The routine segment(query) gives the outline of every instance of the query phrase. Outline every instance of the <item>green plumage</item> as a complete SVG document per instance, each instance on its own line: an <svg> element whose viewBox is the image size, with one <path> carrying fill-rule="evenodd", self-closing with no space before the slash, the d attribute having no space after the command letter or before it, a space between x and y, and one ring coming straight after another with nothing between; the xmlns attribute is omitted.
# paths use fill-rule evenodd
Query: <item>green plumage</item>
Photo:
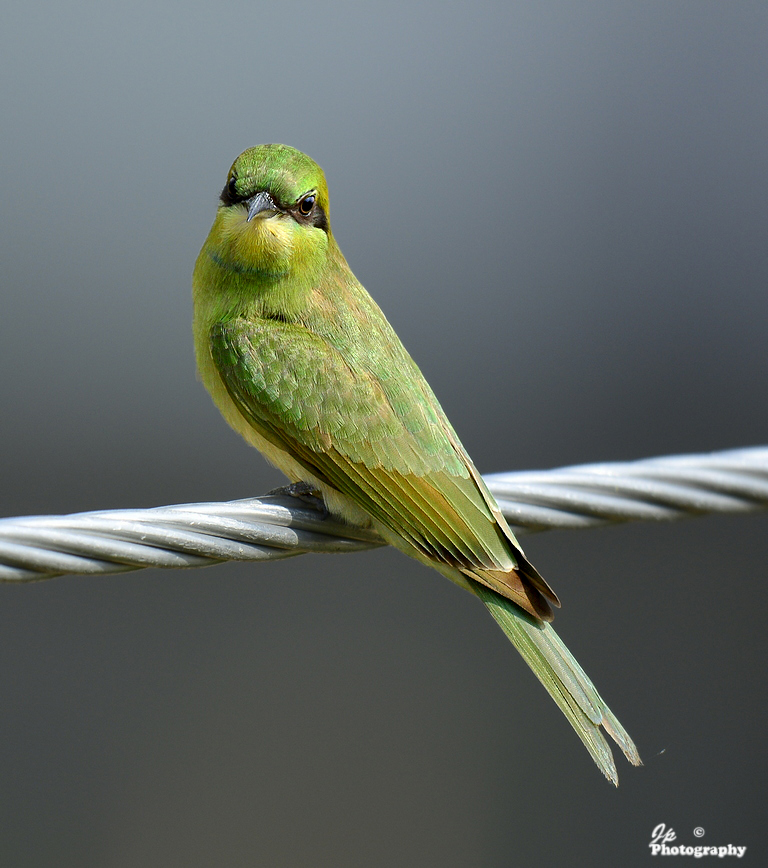
<svg viewBox="0 0 768 868"><path fill-rule="evenodd" d="M367 512L415 544L422 553L455 566L509 570L515 565L508 542L449 437L454 435L433 397L426 395L424 380L418 376L405 383L392 377L383 379L361 365L352 370L339 349L303 326L239 318L211 329L211 352L216 366L233 400L265 438L292 455L315 476L357 501Z"/></svg>
<svg viewBox="0 0 768 868"><path fill-rule="evenodd" d="M328 197L323 173L308 157L286 146L272 145L247 150L231 168L215 223L197 261L194 280L196 353L202 379L229 423L294 480L309 482L321 491L330 510L345 520L372 524L388 541L479 595L571 722L604 774L616 782L616 771L600 725L616 740L631 762L639 762L635 747L548 623L557 598L527 560L423 377L375 303L354 277L333 238L328 221Z"/></svg>

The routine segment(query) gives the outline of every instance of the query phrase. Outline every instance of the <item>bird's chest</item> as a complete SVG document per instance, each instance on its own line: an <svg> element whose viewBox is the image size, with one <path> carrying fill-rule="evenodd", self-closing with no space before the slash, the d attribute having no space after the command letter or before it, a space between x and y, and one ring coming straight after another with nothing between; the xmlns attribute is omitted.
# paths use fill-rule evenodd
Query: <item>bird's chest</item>
<svg viewBox="0 0 768 868"><path fill-rule="evenodd" d="M371 517L348 497L311 473L288 452L278 446L268 439L255 421L244 417L232 399L209 354L197 361L201 378L212 397L215 404L229 425L251 445L258 449L270 463L281 471L293 482L307 482L320 492L330 515L354 525L368 528L371 524Z"/></svg>

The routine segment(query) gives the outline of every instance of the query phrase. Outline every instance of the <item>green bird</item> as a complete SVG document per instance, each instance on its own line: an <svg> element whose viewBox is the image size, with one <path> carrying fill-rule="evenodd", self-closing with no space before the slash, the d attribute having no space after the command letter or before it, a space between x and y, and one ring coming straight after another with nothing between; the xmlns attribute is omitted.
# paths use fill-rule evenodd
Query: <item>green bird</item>
<svg viewBox="0 0 768 868"><path fill-rule="evenodd" d="M633 765L641 763L635 745L550 625L558 598L526 557L426 381L375 302L352 273L330 229L328 189L322 169L304 153L282 144L267 144L248 149L237 158L229 171L213 225L197 259L193 280L195 350L200 377L226 421L302 489L320 494L330 515L352 524L374 528L385 540L478 596L554 699L608 780L619 782L613 756L600 727L613 738Z"/></svg>

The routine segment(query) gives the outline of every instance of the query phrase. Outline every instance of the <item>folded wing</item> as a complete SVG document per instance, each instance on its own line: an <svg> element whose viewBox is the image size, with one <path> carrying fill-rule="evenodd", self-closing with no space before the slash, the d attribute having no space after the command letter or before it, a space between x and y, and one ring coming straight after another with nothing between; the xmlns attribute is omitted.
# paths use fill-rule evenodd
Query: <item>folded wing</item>
<svg viewBox="0 0 768 868"><path fill-rule="evenodd" d="M414 363L407 376L385 377L348 358L328 341L298 324L268 320L236 318L213 327L209 344L216 368L237 408L264 437L289 454L315 476L346 495L430 561L450 566L503 595L540 620L552 620L551 605L560 605L555 594L527 561L495 503Z"/></svg>

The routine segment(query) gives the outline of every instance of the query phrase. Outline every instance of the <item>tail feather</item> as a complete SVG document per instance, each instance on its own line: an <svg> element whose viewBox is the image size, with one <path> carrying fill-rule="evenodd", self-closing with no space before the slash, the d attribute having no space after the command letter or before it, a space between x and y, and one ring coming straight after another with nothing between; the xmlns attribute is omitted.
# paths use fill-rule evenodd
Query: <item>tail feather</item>
<svg viewBox="0 0 768 868"><path fill-rule="evenodd" d="M598 767L611 782L618 786L618 775L610 747L600 727L616 742L631 764L641 765L637 749L632 740L602 699L589 678L549 624L537 622L513 603L481 584L473 584L473 590L485 604L499 625L562 711L582 741Z"/></svg>
<svg viewBox="0 0 768 868"><path fill-rule="evenodd" d="M507 571L475 568L461 568L461 572L485 585L502 596L511 600L538 620L549 622L554 619L553 606L560 609L561 603L554 591L525 557L521 550L515 548L515 558L518 564L515 568Z"/></svg>

